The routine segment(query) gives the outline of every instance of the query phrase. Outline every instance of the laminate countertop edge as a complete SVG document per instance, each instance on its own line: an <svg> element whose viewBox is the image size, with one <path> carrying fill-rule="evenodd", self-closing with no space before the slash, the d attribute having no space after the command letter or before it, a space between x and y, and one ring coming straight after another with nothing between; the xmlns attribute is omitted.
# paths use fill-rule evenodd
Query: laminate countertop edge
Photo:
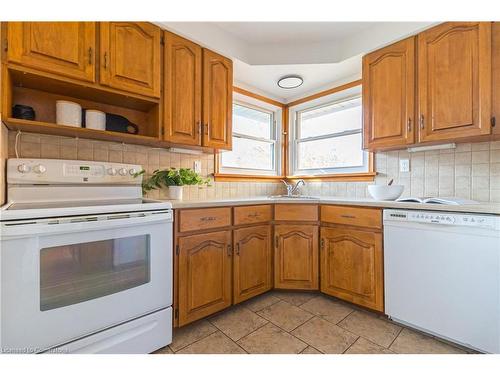
<svg viewBox="0 0 500 375"><path fill-rule="evenodd" d="M316 199L284 198L272 198L266 197L244 198L182 201L170 200L164 200L171 202L173 209L206 208L213 207L236 206L271 204L324 204L369 207L383 208L402 209L425 210L455 212L500 215L500 203L488 202L482 202L477 204L457 205L429 204L388 201L378 201L371 199L361 199L323 196Z"/></svg>

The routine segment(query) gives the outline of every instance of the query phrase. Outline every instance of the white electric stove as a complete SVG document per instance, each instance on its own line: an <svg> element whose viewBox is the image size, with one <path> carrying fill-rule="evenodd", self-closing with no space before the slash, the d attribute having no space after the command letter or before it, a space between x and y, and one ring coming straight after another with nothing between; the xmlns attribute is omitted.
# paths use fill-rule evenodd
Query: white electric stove
<svg viewBox="0 0 500 375"><path fill-rule="evenodd" d="M172 330L172 211L170 203L143 199L141 187L142 177L135 174L141 170L141 166L112 163L41 159L9 159L7 165L8 203L0 209L0 350L4 353L148 353L171 343Z"/></svg>

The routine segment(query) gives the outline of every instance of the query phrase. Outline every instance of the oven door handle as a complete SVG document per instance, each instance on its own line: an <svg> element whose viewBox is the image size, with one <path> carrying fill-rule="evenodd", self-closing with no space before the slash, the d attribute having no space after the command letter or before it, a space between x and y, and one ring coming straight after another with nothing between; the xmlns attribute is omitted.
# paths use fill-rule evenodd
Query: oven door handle
<svg viewBox="0 0 500 375"><path fill-rule="evenodd" d="M162 212L160 213L148 212L146 213L123 213L100 215L93 215L64 218L57 218L37 220L26 220L2 223L0 232L3 240L13 238L43 236L78 232L101 231L118 228L143 226L162 223L171 225L172 221L172 212Z"/></svg>

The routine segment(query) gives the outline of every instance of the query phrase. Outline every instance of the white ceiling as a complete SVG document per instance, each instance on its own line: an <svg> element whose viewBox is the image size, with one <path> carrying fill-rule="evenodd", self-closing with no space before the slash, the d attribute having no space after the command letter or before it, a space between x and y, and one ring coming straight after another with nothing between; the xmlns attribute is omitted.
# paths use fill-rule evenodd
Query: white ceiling
<svg viewBox="0 0 500 375"><path fill-rule="evenodd" d="M163 27L233 59L234 63L234 84L286 103L301 97L361 77L361 55L418 32L434 24L430 22L158 22ZM298 74L304 78L304 84L296 89L283 89L278 87L276 83L279 78L291 74Z"/></svg>

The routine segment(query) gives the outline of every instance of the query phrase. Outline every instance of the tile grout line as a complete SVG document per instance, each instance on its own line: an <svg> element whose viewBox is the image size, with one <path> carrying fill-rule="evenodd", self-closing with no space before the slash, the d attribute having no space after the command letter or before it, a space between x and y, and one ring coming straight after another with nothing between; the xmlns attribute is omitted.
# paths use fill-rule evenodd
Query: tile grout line
<svg viewBox="0 0 500 375"><path fill-rule="evenodd" d="M347 351L355 344L356 344L361 337L362 336L358 336L356 340L344 350L341 354L346 354Z"/></svg>
<svg viewBox="0 0 500 375"><path fill-rule="evenodd" d="M187 347L204 339L205 338L210 336L217 331L219 331L219 329L205 318L205 321L216 329L217 330L192 342L182 347L176 351L173 350L170 346L171 344L168 345L170 348L174 353L174 354L183 349ZM192 324L193 323L189 323L186 327L190 324ZM181 328L183 328L182 326Z"/></svg>

